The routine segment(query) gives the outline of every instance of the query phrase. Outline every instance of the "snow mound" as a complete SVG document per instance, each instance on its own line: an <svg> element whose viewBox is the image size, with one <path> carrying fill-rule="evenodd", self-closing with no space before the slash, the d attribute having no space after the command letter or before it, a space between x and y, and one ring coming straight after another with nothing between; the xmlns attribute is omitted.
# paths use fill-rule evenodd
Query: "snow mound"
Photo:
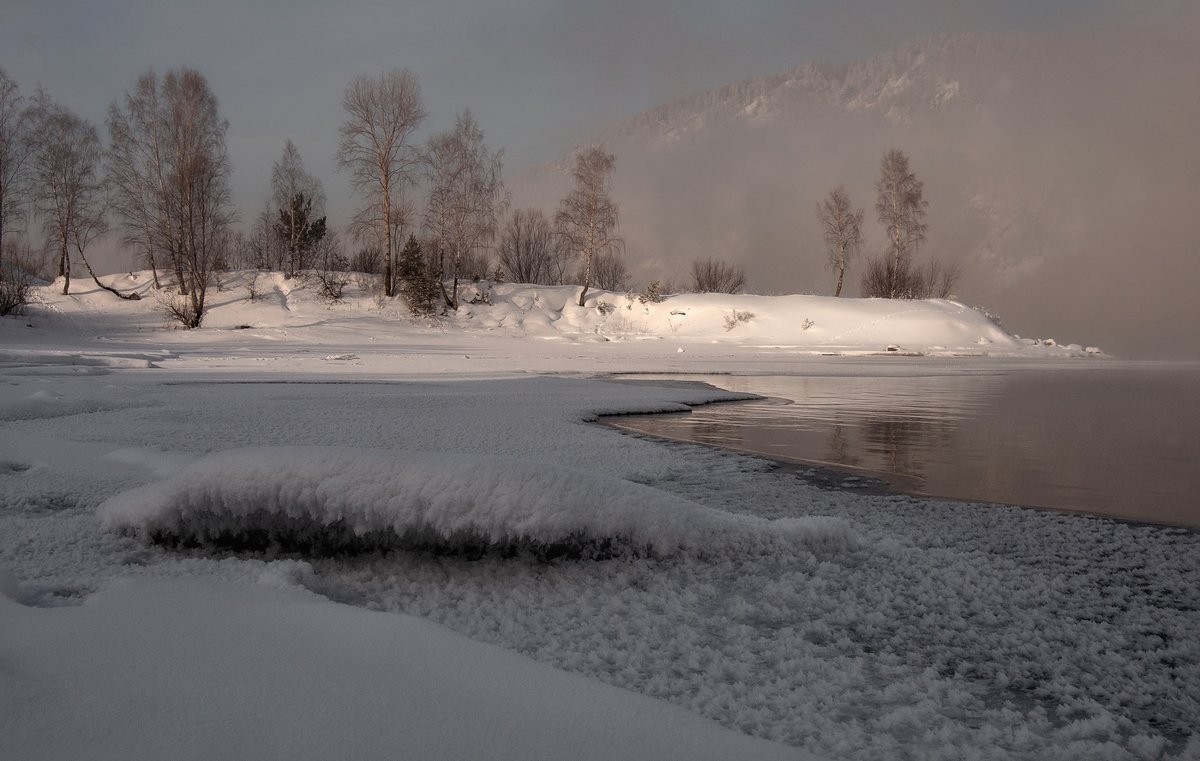
<svg viewBox="0 0 1200 761"><path fill-rule="evenodd" d="M571 556L600 557L626 553L660 555L684 551L778 551L784 544L814 552L837 552L858 546L857 534L841 519L813 517L770 520L718 511L640 484L579 470L501 457L387 450L316 447L238 448L203 457L170 478L121 493L99 505L99 513L107 528L139 532L146 540L189 546L209 545L326 554L396 548L424 548L462 552L530 550L542 557Z"/></svg>

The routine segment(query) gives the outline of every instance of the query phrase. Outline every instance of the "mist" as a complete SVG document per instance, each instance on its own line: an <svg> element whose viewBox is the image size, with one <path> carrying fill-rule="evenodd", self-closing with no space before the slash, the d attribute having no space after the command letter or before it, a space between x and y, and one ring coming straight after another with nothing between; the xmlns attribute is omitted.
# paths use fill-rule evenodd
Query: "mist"
<svg viewBox="0 0 1200 761"><path fill-rule="evenodd" d="M1133 358L1200 358L1199 250L1190 212L1200 198L1200 159L1193 127L1200 122L1200 91L1184 75L1200 70L1196 11L1178 9L1158 15L1110 17L1056 32L932 37L851 67L827 66L791 85L745 86L671 104L599 137L619 157L614 182L629 265L642 284L655 279L685 282L691 261L712 256L744 265L753 292L832 294L834 273L827 268L814 205L839 184L845 185L856 205L867 209L865 252L847 273L848 295L856 295L864 258L880 251L886 240L873 208L879 161L886 148L901 148L926 189L929 233L913 263L935 257L964 267L956 299L986 309L1019 335L1096 345L1114 355ZM544 171L515 182L518 198L549 204L563 184ZM863 102L867 81L885 82L878 103ZM908 92L891 98L887 84Z"/></svg>

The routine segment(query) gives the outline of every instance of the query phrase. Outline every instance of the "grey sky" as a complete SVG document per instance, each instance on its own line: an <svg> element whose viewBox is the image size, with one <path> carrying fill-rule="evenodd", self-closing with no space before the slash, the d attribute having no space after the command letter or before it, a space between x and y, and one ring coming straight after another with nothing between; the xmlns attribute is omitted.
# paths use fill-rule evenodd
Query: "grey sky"
<svg viewBox="0 0 1200 761"><path fill-rule="evenodd" d="M1039 29L1094 14L1110 4L1107 0L917 0L910 2L819 0L752 0L748 2L558 2L554 0L514 0L506 3L360 0L335 3L309 3L280 0L34 0L17 0L6 8L0 28L0 63L28 94L40 83L57 100L99 123L109 102L120 97L147 66L163 71L185 63L206 73L230 124L228 139L234 170L234 198L251 216L268 195L270 168L288 137L294 138L310 170L324 180L334 222L345 216L349 203L345 179L336 173L334 161L342 90L355 75L406 66L419 77L429 114L424 132L446 129L459 109L474 110L492 146L505 148L508 175L561 154L599 128L675 96L789 68L810 60L838 62L865 57L920 35L937 32Z"/></svg>

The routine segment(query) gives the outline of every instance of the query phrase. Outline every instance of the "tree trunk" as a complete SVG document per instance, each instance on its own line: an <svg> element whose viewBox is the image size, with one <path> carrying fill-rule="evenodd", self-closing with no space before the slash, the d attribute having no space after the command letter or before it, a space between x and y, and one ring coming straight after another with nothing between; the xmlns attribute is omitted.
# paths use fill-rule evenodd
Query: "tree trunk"
<svg viewBox="0 0 1200 761"><path fill-rule="evenodd" d="M845 270L844 264L839 264L838 271L838 278L834 296L839 297L842 290Z"/></svg>
<svg viewBox="0 0 1200 761"><path fill-rule="evenodd" d="M77 247L80 257L92 278L97 286L111 293L124 300L140 300L140 295L136 293L126 295L121 293L115 289L100 282L92 267L84 255L82 250Z"/></svg>
<svg viewBox="0 0 1200 761"><path fill-rule="evenodd" d="M581 308L585 306L585 298L590 286L590 282L592 262L592 255L589 253L585 258L585 262L583 276L582 290L579 297L578 304Z"/></svg>
<svg viewBox="0 0 1200 761"><path fill-rule="evenodd" d="M64 279L64 284L62 294L66 296L69 292L70 278L70 264L69 253L65 241L61 250L60 267L60 274Z"/></svg>

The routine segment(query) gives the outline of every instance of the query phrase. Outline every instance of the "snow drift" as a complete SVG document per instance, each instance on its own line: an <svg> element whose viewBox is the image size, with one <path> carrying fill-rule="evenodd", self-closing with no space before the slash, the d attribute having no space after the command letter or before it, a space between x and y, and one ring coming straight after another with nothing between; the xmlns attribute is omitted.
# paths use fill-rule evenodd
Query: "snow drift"
<svg viewBox="0 0 1200 761"><path fill-rule="evenodd" d="M399 548L424 548L470 553L531 551L540 557L670 553L722 548L744 552L787 544L812 551L832 552L857 546L858 539L845 520L817 517L771 520L717 511L644 485L574 469L501 457L404 451L315 447L238 448L203 457L171 478L123 492L100 504L99 514L109 528L136 531L148 540L168 544L207 545L326 554Z"/></svg>
<svg viewBox="0 0 1200 761"><path fill-rule="evenodd" d="M653 343L663 341L662 352L704 345L785 356L830 354L847 355L902 353L936 356L981 356L1041 358L1091 357L1102 353L1095 347L1013 336L984 312L947 299L906 300L841 298L808 295L676 294L655 301L642 294L590 289L584 306L578 306L578 286L547 286L483 281L462 284L460 308L437 318L413 318L402 299L377 300L370 284L348 287L342 299L330 305L308 278L286 278L280 273L241 272L223 273L223 298L212 301L200 331L174 331L164 324L153 299L120 302L101 289L82 286L66 297L50 286L38 289L37 321L52 326L69 326L80 336L97 335L97 341L86 341L70 354L51 357L26 327L16 331L0 320L0 336L14 345L28 343L29 349L0 351L0 363L38 359L75 364L104 362L117 367L167 366L176 349L198 346L256 352L297 351L300 346L324 347L324 358L352 363L383 351L437 350L452 333L471 343L480 338L537 339L540 353L547 342L602 345L610 342L609 353L645 343L641 351L654 353ZM150 273L104 276L108 284L124 292L145 288ZM145 352L146 335L172 350L158 354Z"/></svg>

